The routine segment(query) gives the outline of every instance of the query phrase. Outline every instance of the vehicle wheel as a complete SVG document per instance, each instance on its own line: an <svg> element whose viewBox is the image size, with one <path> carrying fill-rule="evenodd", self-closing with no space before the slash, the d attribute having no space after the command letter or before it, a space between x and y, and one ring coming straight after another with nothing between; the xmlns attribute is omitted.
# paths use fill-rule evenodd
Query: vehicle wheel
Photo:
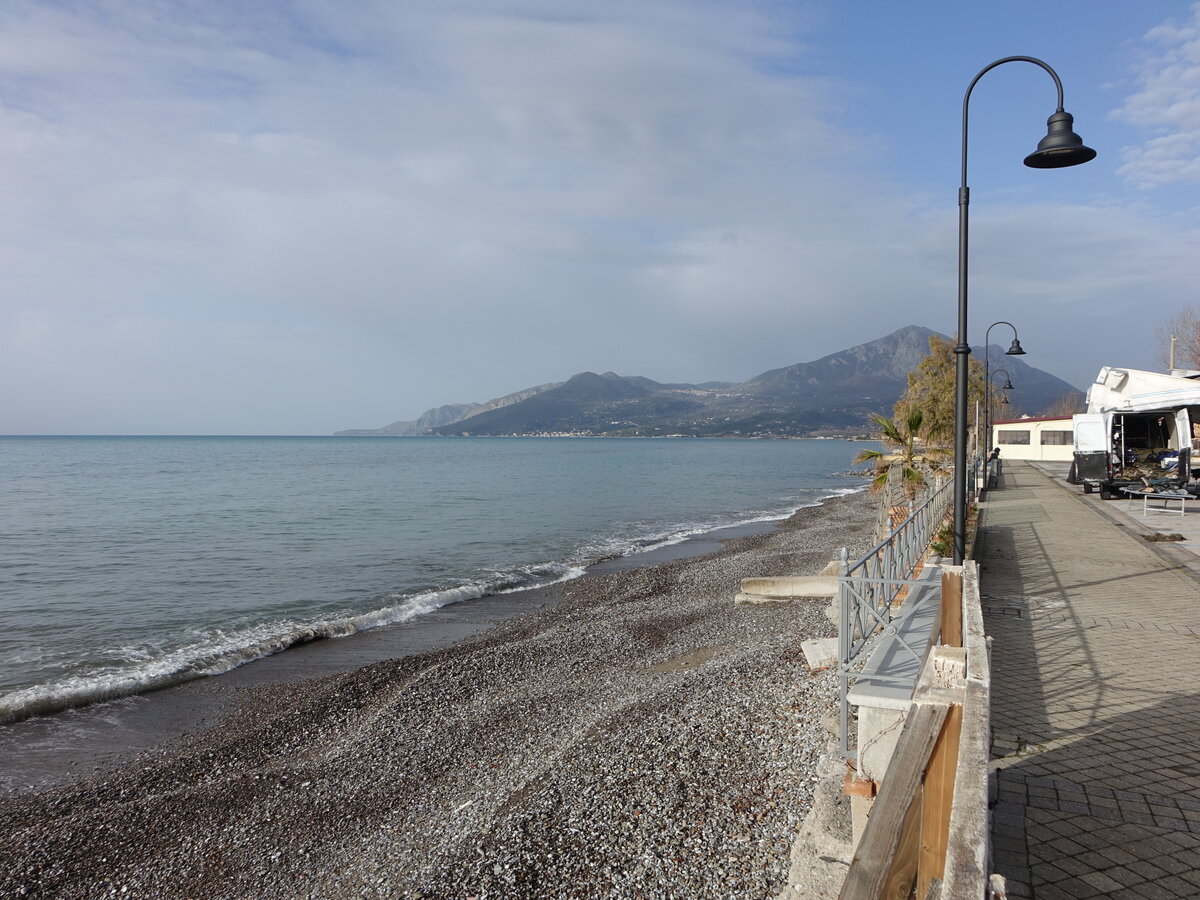
<svg viewBox="0 0 1200 900"><path fill-rule="evenodd" d="M1083 484L1083 492L1086 494L1090 494L1094 492L1094 487L1091 483L1085 482Z"/></svg>
<svg viewBox="0 0 1200 900"><path fill-rule="evenodd" d="M1109 488L1101 485L1100 490L1100 498L1103 500L1112 500L1118 495Z"/></svg>

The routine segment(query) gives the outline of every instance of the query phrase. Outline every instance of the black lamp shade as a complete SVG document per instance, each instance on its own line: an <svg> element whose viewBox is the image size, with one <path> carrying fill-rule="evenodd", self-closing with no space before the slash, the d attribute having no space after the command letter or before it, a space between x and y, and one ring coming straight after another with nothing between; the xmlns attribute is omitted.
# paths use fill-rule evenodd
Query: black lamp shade
<svg viewBox="0 0 1200 900"><path fill-rule="evenodd" d="M1039 143L1036 151L1025 158L1024 165L1034 168L1057 168L1073 166L1088 162L1096 157L1096 151L1084 145L1081 138L1073 132L1073 115L1059 109L1047 120L1048 134Z"/></svg>
<svg viewBox="0 0 1200 900"><path fill-rule="evenodd" d="M1024 351L1020 344L1018 339L1014 338L1010 347L1005 353L1005 355L1025 355L1026 351Z"/></svg>
<svg viewBox="0 0 1200 900"><path fill-rule="evenodd" d="M1002 387L1002 390L1012 390L1015 388L1012 384L1010 379L1006 377L1005 383Z"/></svg>

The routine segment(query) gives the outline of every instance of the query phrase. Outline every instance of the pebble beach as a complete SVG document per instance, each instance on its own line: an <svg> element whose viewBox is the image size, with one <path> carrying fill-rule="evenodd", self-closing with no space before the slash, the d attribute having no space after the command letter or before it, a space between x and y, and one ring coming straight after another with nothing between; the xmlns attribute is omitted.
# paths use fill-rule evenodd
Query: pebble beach
<svg viewBox="0 0 1200 900"><path fill-rule="evenodd" d="M300 683L258 687L218 724L144 754L113 771L7 797L0 814L0 896L55 898L773 898L787 887L792 845L811 806L818 760L829 748L837 681L832 671L809 672L800 641L834 634L823 600L760 606L733 605L741 577L817 573L845 545L853 558L865 550L875 518L875 498L861 492L801 510L770 533L728 541L715 553L556 585L554 601L445 649L388 661Z"/></svg>

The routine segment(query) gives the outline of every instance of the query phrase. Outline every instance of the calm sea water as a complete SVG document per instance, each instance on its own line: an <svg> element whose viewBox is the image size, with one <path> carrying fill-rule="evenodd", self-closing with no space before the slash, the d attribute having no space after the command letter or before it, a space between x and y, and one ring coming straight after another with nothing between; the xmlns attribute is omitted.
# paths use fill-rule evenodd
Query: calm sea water
<svg viewBox="0 0 1200 900"><path fill-rule="evenodd" d="M778 518L827 497L861 488L866 479L844 477L857 446L841 441L629 440L610 439L416 439L157 437L0 437L0 616L0 721L18 719L222 672L313 638L341 636L410 619L442 606L574 577L594 562L663 545L716 527Z"/></svg>

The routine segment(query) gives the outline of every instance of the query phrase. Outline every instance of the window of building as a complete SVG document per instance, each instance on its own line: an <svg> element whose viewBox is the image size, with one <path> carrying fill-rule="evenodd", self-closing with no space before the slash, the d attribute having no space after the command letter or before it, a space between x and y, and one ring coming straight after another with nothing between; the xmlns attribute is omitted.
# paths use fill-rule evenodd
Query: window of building
<svg viewBox="0 0 1200 900"><path fill-rule="evenodd" d="M1073 432L1069 430L1045 430L1041 432L1041 445L1073 445Z"/></svg>
<svg viewBox="0 0 1200 900"><path fill-rule="evenodd" d="M1002 445L1006 444L1011 445L1029 445L1031 432L1028 430L1002 430L997 432L997 442Z"/></svg>

